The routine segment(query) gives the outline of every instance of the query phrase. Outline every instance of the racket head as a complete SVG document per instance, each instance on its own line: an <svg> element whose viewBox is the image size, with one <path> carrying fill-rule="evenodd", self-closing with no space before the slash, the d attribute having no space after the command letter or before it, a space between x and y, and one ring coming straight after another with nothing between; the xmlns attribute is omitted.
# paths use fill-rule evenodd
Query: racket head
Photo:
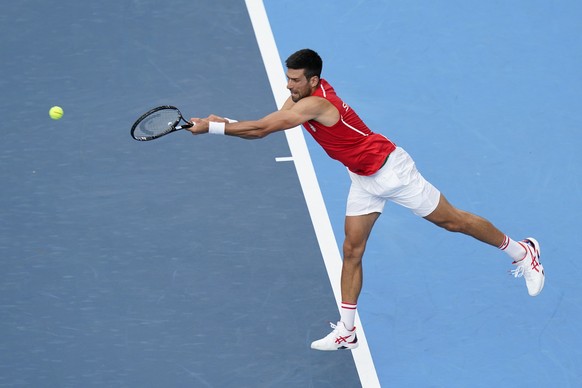
<svg viewBox="0 0 582 388"><path fill-rule="evenodd" d="M136 121L133 125L130 132L132 137L136 140L145 141L156 139L174 131L191 126L187 121L187 125L179 126L178 125L183 118L180 112L176 107L167 105L156 107L145 113L140 117Z"/></svg>

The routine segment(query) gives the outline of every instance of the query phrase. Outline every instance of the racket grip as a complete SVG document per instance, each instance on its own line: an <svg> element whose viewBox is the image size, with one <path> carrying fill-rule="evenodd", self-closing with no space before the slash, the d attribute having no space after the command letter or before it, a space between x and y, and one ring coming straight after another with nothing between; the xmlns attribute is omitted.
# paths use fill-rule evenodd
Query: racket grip
<svg viewBox="0 0 582 388"><path fill-rule="evenodd" d="M189 123L176 127L176 130L178 130L192 127L193 125L194 127L194 123Z"/></svg>

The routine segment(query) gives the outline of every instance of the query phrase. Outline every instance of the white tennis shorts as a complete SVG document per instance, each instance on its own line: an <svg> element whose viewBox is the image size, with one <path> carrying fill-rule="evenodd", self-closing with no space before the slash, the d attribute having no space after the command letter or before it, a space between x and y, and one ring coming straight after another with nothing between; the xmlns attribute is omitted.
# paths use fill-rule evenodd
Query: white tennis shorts
<svg viewBox="0 0 582 388"><path fill-rule="evenodd" d="M370 176L362 176L355 174L348 170L352 182L349 193L347 203L346 216L353 216L369 214L375 212L382 212L386 201L389 200L410 209L416 215L424 217L433 212L439 203L440 193L433 185L424 179L417 169L414 162L408 153L398 146L390 155L384 166L377 172Z"/></svg>

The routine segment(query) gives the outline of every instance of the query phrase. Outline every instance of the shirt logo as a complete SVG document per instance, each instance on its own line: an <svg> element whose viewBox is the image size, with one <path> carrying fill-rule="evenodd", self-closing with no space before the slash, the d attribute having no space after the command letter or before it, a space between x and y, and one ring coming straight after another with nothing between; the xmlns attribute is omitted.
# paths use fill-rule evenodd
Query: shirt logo
<svg viewBox="0 0 582 388"><path fill-rule="evenodd" d="M316 128L310 123L308 123L308 124L310 128L313 132L317 132Z"/></svg>

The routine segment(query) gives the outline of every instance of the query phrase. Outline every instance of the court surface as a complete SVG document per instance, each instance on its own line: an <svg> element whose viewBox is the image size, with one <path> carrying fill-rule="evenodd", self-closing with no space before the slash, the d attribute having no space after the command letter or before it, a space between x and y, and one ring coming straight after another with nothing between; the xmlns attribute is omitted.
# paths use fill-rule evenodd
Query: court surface
<svg viewBox="0 0 582 388"><path fill-rule="evenodd" d="M472 1L431 4L416 1L372 2L281 0L249 1L167 1L162 8L154 1L84 3L67 0L52 4L38 1L11 2L0 15L2 141L0 147L0 386L94 387L526 387L582 387L581 266L575 254L582 250L579 239L582 189L580 167L582 76L581 6L575 1L490 3ZM537 298L528 297L523 280L509 277L510 261L503 253L463 236L445 232L390 203L375 227L364 259L365 283L359 306L364 346L353 352L320 353L309 349L310 342L328 333L327 322L337 320L337 283L345 201L350 180L342 166L330 159L299 129L255 141L177 133L146 144L129 138L131 123L148 108L166 103L178 106L186 116L216 113L241 120L258 118L275 110L285 96L284 58L304 46L317 50L324 59L324 76L372 129L386 135L413 155L421 172L457 206L486 217L516 240L531 235L540 241L547 278L545 290ZM59 122L48 119L48 108L60 104L66 113Z"/></svg>

